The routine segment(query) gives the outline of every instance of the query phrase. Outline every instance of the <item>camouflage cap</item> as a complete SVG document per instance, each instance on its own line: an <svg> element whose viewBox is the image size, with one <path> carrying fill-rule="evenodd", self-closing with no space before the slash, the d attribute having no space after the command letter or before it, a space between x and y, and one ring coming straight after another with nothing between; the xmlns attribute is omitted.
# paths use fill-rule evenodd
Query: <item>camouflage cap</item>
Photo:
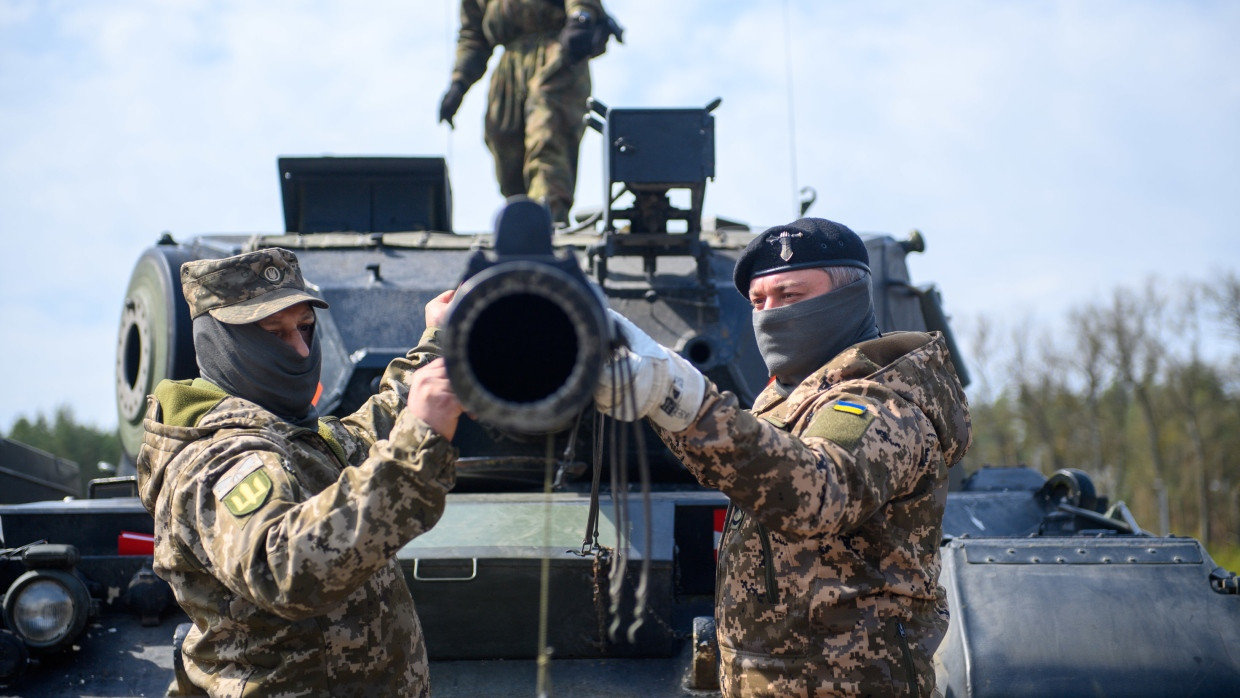
<svg viewBox="0 0 1240 698"><path fill-rule="evenodd" d="M271 248L225 258L190 261L182 265L180 271L182 288L193 319L208 312L219 321L230 324L243 324L258 321L300 302L308 302L315 307L328 308L328 303L306 291L296 256L291 251L280 248Z"/></svg>

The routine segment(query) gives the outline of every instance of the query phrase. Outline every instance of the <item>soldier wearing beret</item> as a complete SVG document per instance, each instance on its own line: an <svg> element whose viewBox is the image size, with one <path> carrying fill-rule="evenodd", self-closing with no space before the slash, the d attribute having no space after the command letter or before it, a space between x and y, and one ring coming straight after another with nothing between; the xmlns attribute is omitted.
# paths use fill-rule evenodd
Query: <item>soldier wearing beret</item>
<svg viewBox="0 0 1240 698"><path fill-rule="evenodd" d="M319 416L314 408L321 358L315 311L328 305L306 290L295 255L284 249L266 249L223 259L198 260L181 266L181 282L193 319L194 344L201 377L160 383L148 399L144 439L137 461L140 495L155 519L154 571L167 581L194 624L181 648L190 681L213 696L428 696L428 659L413 601L394 556L399 548L437 523L455 478L456 451L450 443L461 409L451 389L434 339L451 294L444 293L426 306L427 331L419 345L387 366L379 392L354 413L341 419Z"/></svg>
<svg viewBox="0 0 1240 698"><path fill-rule="evenodd" d="M880 336L874 318L866 247L846 226L822 219L805 218L764 231L747 246L735 266L734 285L753 304L753 324L760 351L773 379L749 411L741 408L735 395L720 391L678 354L659 345L622 317L615 316L630 346L614 354L595 395L598 408L624 421L647 417L658 434L703 485L721 490L731 501L720 545L715 609L724 696L932 696L936 688L932 657L948 625L944 591L939 585L941 527L949 468L961 459L972 438L967 402L940 333L896 332Z"/></svg>

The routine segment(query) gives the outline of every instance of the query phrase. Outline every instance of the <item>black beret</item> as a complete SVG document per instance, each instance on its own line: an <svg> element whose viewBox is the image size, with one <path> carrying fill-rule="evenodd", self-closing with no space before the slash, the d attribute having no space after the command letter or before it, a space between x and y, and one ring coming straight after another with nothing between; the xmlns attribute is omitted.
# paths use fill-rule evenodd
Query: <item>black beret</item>
<svg viewBox="0 0 1240 698"><path fill-rule="evenodd" d="M734 271L734 283L741 295L747 298L751 279L761 276L804 268L835 266L853 266L869 271L867 249L858 235L844 225L820 218L802 218L788 224L769 228L751 241L739 256Z"/></svg>

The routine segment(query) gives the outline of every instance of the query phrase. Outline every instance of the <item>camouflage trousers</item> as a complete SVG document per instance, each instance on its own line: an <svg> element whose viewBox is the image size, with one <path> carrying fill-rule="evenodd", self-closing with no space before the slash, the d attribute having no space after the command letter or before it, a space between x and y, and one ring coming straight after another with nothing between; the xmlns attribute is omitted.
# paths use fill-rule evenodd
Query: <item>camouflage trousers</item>
<svg viewBox="0 0 1240 698"><path fill-rule="evenodd" d="M583 118L592 86L587 60L567 67L563 63L555 33L523 37L507 44L492 75L485 124L485 140L494 157L497 177L501 192L506 197L523 194L546 202L555 220L566 222L574 198L579 146L584 130Z"/></svg>
<svg viewBox="0 0 1240 698"><path fill-rule="evenodd" d="M933 602L915 602L899 617L877 612L874 608L850 608L824 614L809 642L792 642L787 651L773 652L764 647L738 645L732 640L720 638L720 683L723 695L729 698L801 698L907 696L911 698L932 698L943 694L937 689L933 656L944 635L947 623L945 608L938 610Z"/></svg>

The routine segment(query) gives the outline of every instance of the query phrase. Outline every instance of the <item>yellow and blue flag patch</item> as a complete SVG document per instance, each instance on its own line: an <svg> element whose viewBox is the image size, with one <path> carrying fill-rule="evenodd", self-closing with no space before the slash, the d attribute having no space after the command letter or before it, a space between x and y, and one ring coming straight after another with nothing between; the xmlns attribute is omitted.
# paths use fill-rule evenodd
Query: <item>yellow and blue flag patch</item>
<svg viewBox="0 0 1240 698"><path fill-rule="evenodd" d="M855 415L863 415L867 410L866 406L861 404L841 400L832 406L834 410Z"/></svg>
<svg viewBox="0 0 1240 698"><path fill-rule="evenodd" d="M866 404L845 400L838 400L830 405L830 409L821 409L813 416L809 425L802 434L803 437L816 437L828 439L848 450L852 450L858 447L865 433L874 420L875 414Z"/></svg>

